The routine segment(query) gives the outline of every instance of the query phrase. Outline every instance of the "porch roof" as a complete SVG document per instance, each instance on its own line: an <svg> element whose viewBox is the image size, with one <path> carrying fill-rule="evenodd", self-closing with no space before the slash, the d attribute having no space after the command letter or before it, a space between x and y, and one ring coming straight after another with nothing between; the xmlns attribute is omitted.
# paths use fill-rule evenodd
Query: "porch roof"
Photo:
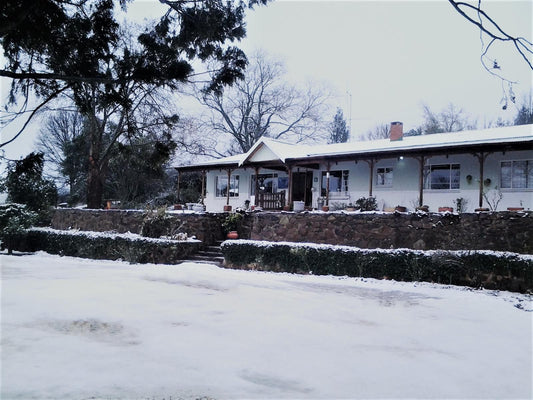
<svg viewBox="0 0 533 400"><path fill-rule="evenodd" d="M286 165L310 165L317 162L375 158L391 158L401 155L410 156L448 154L503 151L510 150L533 150L533 125L522 125L506 127L448 133L414 136L404 136L402 140L392 141L388 139L342 143L325 145L303 145L286 143L268 138L262 138L246 153L187 166L177 166L177 170L204 170L235 168L250 166L278 167Z"/></svg>

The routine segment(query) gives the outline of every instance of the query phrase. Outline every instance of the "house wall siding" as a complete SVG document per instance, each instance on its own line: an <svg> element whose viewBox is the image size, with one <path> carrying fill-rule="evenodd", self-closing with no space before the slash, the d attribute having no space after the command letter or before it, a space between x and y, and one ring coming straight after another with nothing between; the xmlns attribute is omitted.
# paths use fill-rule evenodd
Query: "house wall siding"
<svg viewBox="0 0 533 400"><path fill-rule="evenodd" d="M406 157L401 160L397 158L382 159L376 162L374 168L372 194L377 199L379 211L401 205L413 211L418 203L420 166L417 159ZM437 190L423 189L423 204L428 205L432 211L437 211L439 207L456 207L454 203L459 197L466 200L466 211L472 211L479 207L479 160L471 154L439 156L426 158L429 165L442 164L460 164L460 189ZM532 151L509 151L488 154L484 166L484 180L490 179L490 185L484 187L484 191L501 192L502 198L496 210L505 210L509 207L522 207L533 210L533 189L501 189L500 174L500 162L508 160L522 160L533 159ZM346 197L344 193L330 195L330 205L333 209L336 205L354 203L359 197L369 197L369 164L364 161L344 161L331 164L330 170L349 170L349 193ZM239 174L240 178L239 197L230 198L230 204L233 208L243 206L246 199L251 199L250 190L251 176L255 173L252 168L235 170L233 174ZM225 175L226 171L210 171L207 177L207 193L206 202L207 210L214 212L221 211L226 203L226 198L215 198L215 175ZM322 172L328 170L324 163L319 170L313 170L312 208L318 208L318 200L321 194L321 186ZM393 184L389 187L381 187L377 185L376 175L378 167L393 167ZM262 168L260 173L277 172ZM483 207L488 207L487 200L483 199Z"/></svg>

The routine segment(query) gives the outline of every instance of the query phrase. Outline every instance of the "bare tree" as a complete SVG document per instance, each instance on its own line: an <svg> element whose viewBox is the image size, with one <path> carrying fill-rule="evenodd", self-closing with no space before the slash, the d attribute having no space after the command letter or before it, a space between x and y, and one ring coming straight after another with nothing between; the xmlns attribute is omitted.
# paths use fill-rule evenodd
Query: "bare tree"
<svg viewBox="0 0 533 400"><path fill-rule="evenodd" d="M458 108L454 104L450 103L441 112L437 113L430 109L428 105L424 104L422 106L424 118L424 122L420 129L424 134L441 133L454 132L466 130L471 130L476 128L476 122L470 120L462 108Z"/></svg>
<svg viewBox="0 0 533 400"><path fill-rule="evenodd" d="M204 127L216 135L217 143L225 142L225 146L211 149L212 155L225 155L246 152L263 136L295 142L304 142L324 140L325 126L323 121L328 95L324 89L309 85L303 90L290 85L282 79L285 73L283 63L271 59L261 52L252 56L244 78L222 92L197 92L196 96L200 103L210 111L210 116Z"/></svg>
<svg viewBox="0 0 533 400"><path fill-rule="evenodd" d="M380 124L378 125L377 125L373 128L369 130L364 134L360 136L361 141L362 140L369 140L369 141L389 138L390 130L390 126L387 124Z"/></svg>
<svg viewBox="0 0 533 400"><path fill-rule="evenodd" d="M448 0L449 2L460 15L468 21L479 28L481 47L481 54L480 59L483 66L490 74L500 79L502 84L502 90L503 94L501 100L502 108L507 110L508 102L515 103L516 97L513 91L513 85L515 82L506 77L502 73L502 64L495 59L489 56L491 47L496 43L509 43L515 48L518 54L525 62L529 68L533 70L533 64L532 60L533 52L533 43L524 37L511 35L507 29L503 29L486 11L482 6L482 1L478 0L474 4L470 3L452 0Z"/></svg>

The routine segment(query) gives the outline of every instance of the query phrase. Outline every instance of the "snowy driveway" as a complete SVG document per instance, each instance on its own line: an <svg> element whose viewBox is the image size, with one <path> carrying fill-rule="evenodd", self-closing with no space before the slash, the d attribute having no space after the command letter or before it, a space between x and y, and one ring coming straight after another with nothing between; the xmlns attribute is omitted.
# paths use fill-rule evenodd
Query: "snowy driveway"
<svg viewBox="0 0 533 400"><path fill-rule="evenodd" d="M2 255L2 346L1 399L8 399L145 399L246 398L253 399L298 398L322 399L343 398L532 398L532 316L530 298L515 293L480 291L426 284L224 270L209 265L185 264L174 266L134 265L118 262L60 257L41 253L34 255L14 257Z"/></svg>

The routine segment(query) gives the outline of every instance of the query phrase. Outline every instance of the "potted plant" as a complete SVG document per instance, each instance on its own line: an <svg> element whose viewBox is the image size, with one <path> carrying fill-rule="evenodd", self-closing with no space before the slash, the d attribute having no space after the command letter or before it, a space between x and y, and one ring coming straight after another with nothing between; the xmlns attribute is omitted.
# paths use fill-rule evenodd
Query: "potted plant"
<svg viewBox="0 0 533 400"><path fill-rule="evenodd" d="M224 212L231 212L232 208L232 206L230 205L224 205L224 209L223 207Z"/></svg>
<svg viewBox="0 0 533 400"><path fill-rule="evenodd" d="M417 211L428 212L429 212L429 206L427 205L423 205L421 206L417 206L416 209Z"/></svg>
<svg viewBox="0 0 533 400"><path fill-rule="evenodd" d="M322 211L327 212L329 211L329 206L325 205L322 206Z"/></svg>
<svg viewBox="0 0 533 400"><path fill-rule="evenodd" d="M238 229L240 226L242 218L243 220L243 215L239 213L232 213L227 216L223 221L222 226L226 235L228 239L238 239Z"/></svg>
<svg viewBox="0 0 533 400"><path fill-rule="evenodd" d="M400 212L405 212L407 211L407 207L398 205L395 207L395 211Z"/></svg>
<svg viewBox="0 0 533 400"><path fill-rule="evenodd" d="M507 210L510 211L514 212L523 211L524 209L524 207L507 207Z"/></svg>
<svg viewBox="0 0 533 400"><path fill-rule="evenodd" d="M438 212L453 212L453 207L449 207L445 206L446 207L440 207L438 208Z"/></svg>

